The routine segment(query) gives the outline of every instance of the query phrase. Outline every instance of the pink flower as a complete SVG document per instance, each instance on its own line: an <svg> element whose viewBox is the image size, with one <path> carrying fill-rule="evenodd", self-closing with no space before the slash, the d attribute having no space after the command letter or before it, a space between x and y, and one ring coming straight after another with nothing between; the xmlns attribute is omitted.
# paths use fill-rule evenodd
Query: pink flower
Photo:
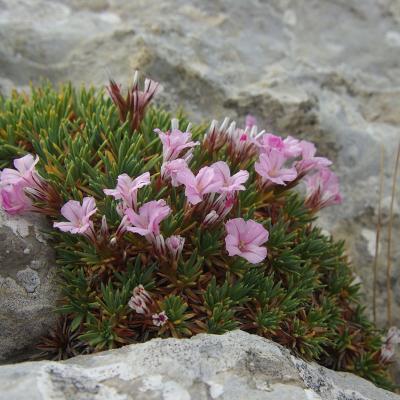
<svg viewBox="0 0 400 400"><path fill-rule="evenodd" d="M216 175L212 167L203 167L196 176L189 170L183 171L185 172L178 173L178 181L185 185L185 194L189 203L193 205L200 203L203 199L203 196L208 193L218 192L221 188L221 182L218 180L216 180Z"/></svg>
<svg viewBox="0 0 400 400"><path fill-rule="evenodd" d="M61 213L69 222L56 222L52 225L64 232L69 232L75 234L84 234L88 232L92 228L93 224L90 219L91 216L96 213L97 210L94 197L85 197L82 202L82 206L80 202L73 200L68 201L61 209Z"/></svg>
<svg viewBox="0 0 400 400"><path fill-rule="evenodd" d="M313 209L319 209L328 206L342 203L339 186L339 178L327 168L322 168L312 175L305 177L306 191L306 205Z"/></svg>
<svg viewBox="0 0 400 400"><path fill-rule="evenodd" d="M182 236L176 235L170 237L165 240L166 247L167 247L173 259L178 260L183 250L185 240Z"/></svg>
<svg viewBox="0 0 400 400"><path fill-rule="evenodd" d="M35 167L39 160L39 157L34 158L30 153L20 158L14 160L15 169L6 168L1 172L0 177L0 186L10 184L15 184L21 181L25 182L25 186L35 186L38 180L38 176L35 170Z"/></svg>
<svg viewBox="0 0 400 400"><path fill-rule="evenodd" d="M297 178L297 172L295 168L283 168L286 161L286 157L279 151L273 149L267 154L260 154L259 161L255 163L255 169L259 175L261 175L264 181L270 181L279 185L285 185L285 182L290 182Z"/></svg>
<svg viewBox="0 0 400 400"><path fill-rule="evenodd" d="M239 255L248 261L253 264L259 263L265 259L267 255L267 249L260 246L268 240L269 234L268 232L261 224L251 220L246 221L241 218L236 218L228 221L225 225L227 233L225 240L226 246L229 256Z"/></svg>
<svg viewBox="0 0 400 400"><path fill-rule="evenodd" d="M22 213L31 210L32 203L30 199L26 194L25 188L26 189L30 190L31 194L35 193L39 193L41 179L35 170L35 166L39 160L38 156L35 158L29 154L25 156L14 160L15 169L6 168L0 172L0 203L6 212L12 215Z"/></svg>
<svg viewBox="0 0 400 400"><path fill-rule="evenodd" d="M245 190L245 186L241 185L248 180L249 176L248 171L242 170L232 176L230 175L230 171L229 167L226 162L220 161L211 165L211 167L215 173L215 181L222 184L219 190L220 193L232 193L238 191Z"/></svg>
<svg viewBox="0 0 400 400"><path fill-rule="evenodd" d="M117 181L117 185L115 189L105 189L103 190L106 195L113 196L117 200L122 200L123 209L127 208L131 208L136 209L137 203L137 195L138 189L145 186L150 185L150 174L151 173L147 172L134 179L130 178L127 174L123 174L119 175Z"/></svg>
<svg viewBox="0 0 400 400"><path fill-rule="evenodd" d="M188 170L188 166L186 161L180 158L164 163L163 164L161 168L161 174L162 178L170 178L172 186L176 187L180 184L178 180L178 174L187 170Z"/></svg>
<svg viewBox="0 0 400 400"><path fill-rule="evenodd" d="M149 311L149 306L152 302L151 296L149 294L144 288L143 285L140 284L133 289L133 295L130 299L128 303L128 306L133 309L136 313L141 314L147 314Z"/></svg>
<svg viewBox="0 0 400 400"><path fill-rule="evenodd" d="M252 127L257 125L257 121L256 117L250 114L248 114L245 119L245 126L251 129Z"/></svg>
<svg viewBox="0 0 400 400"><path fill-rule="evenodd" d="M290 136L288 136L288 137L284 139L284 153L286 157L298 157L302 152L302 148L299 140L294 138Z"/></svg>
<svg viewBox="0 0 400 400"><path fill-rule="evenodd" d="M168 316L166 315L165 311L160 312L162 313L154 314L152 316L153 324L156 326L160 327L164 325L168 320Z"/></svg>
<svg viewBox="0 0 400 400"><path fill-rule="evenodd" d="M301 147L302 151L301 150L302 159L296 163L296 168L299 174L303 174L308 172L313 169L325 168L331 165L332 163L329 159L322 157L315 157L316 152L316 148L314 144L310 142L304 140L299 143Z"/></svg>
<svg viewBox="0 0 400 400"><path fill-rule="evenodd" d="M270 151L274 149L280 152L287 158L296 157L300 155L302 151L302 149L298 140L290 136L285 139L283 139L279 136L274 135L270 133L265 133L261 138L259 145L260 149L260 153L264 153L269 154Z"/></svg>
<svg viewBox="0 0 400 400"><path fill-rule="evenodd" d="M21 180L14 184L10 185L0 186L0 204L7 213L11 215L15 215L23 213L30 210L32 205L31 201L26 195L24 191L26 187L26 183Z"/></svg>
<svg viewBox="0 0 400 400"><path fill-rule="evenodd" d="M151 201L146 203L140 207L138 215L136 212L129 208L124 212L128 216L130 223L135 227L128 227L127 230L131 232L137 233L142 236L153 235L160 235L160 223L170 214L171 210L164 200L160 200L156 201Z"/></svg>
<svg viewBox="0 0 400 400"><path fill-rule="evenodd" d="M270 133L265 133L260 139L260 151L263 153L269 153L269 151L273 149L283 152L285 146L284 145L283 139L279 136L274 135Z"/></svg>
<svg viewBox="0 0 400 400"><path fill-rule="evenodd" d="M163 159L164 163L168 161L174 160L180 157L187 158L191 153L193 147L200 143L191 141L191 132L183 132L178 129L172 129L171 131L163 132L159 129L153 130L158 133L163 145ZM181 153L184 149L190 149L182 157Z"/></svg>

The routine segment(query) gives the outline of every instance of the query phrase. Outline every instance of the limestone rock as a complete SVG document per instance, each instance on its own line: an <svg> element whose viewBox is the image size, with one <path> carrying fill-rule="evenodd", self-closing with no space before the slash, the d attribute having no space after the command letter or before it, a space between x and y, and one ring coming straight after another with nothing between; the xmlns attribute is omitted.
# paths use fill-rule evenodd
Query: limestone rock
<svg viewBox="0 0 400 400"><path fill-rule="evenodd" d="M234 331L221 336L201 334L190 339L159 339L98 354L76 357L64 362L41 361L9 365L0 367L0 400L61 400L65 399L84 400L157 400L242 400L393 400L400 399L397 395L377 388L369 382L348 373L339 373L296 359L285 349L273 342L241 331Z"/></svg>
<svg viewBox="0 0 400 400"><path fill-rule="evenodd" d="M33 353L40 336L46 334L55 321L54 309L59 293L56 281L56 268L54 254L47 242L41 230L47 228L47 222L44 217L38 215L20 216L10 216L0 209L0 363L9 362L21 359L26 359Z"/></svg>

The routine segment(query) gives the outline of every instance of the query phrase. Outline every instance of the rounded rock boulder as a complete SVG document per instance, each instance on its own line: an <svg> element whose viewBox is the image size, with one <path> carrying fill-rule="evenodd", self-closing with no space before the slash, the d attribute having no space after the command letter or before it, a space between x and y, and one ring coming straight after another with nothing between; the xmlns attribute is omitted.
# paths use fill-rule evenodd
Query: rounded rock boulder
<svg viewBox="0 0 400 400"><path fill-rule="evenodd" d="M34 354L36 345L42 335L46 334L55 323L56 317L54 310L60 292L56 280L56 265L54 252L48 244L43 231L49 226L45 216L37 215L10 216L0 209L0 363L5 363L25 360Z"/></svg>

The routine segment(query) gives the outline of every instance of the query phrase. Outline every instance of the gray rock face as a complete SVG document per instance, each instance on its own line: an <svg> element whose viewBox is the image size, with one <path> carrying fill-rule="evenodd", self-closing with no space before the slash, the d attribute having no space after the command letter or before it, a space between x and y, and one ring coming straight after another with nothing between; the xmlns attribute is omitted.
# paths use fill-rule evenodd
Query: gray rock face
<svg viewBox="0 0 400 400"><path fill-rule="evenodd" d="M0 0L0 91L7 92L14 85L25 88L32 79L36 84L43 76L54 82L67 81L105 84L109 75L123 83L131 79L133 68L138 68L163 84L165 89L159 98L174 108L178 105L185 106L194 120L221 118L226 115L241 119L248 112L255 114L263 128L283 135L290 134L316 141L321 153L332 158L342 182L344 205L323 212L321 224L337 237L347 239L349 253L364 284L366 302L371 304L372 270L381 143L386 149L383 208L382 256L380 260L378 322L383 326L386 322L386 288L385 283L386 231L390 198L390 179L395 149L400 138L400 70L398 57L400 48L400 8L397 0L223 0L139 0L135 1L115 0L13 0ZM399 277L400 241L395 240L393 246L393 286L398 287ZM396 200L393 238L400 237L400 203ZM393 313L396 323L400 326L400 291L396 289Z"/></svg>
<svg viewBox="0 0 400 400"><path fill-rule="evenodd" d="M142 344L126 346L120 349L87 356L80 356L64 362L31 362L0 367L0 400L10 400L61 400L65 399L84 400L157 400L250 400L393 400L400 399L397 395L377 388L369 382L351 374L334 372L313 364L306 363L291 356L287 350L276 344L263 338L240 331L235 331L224 335L199 335L189 339L158 339Z"/></svg>
<svg viewBox="0 0 400 400"><path fill-rule="evenodd" d="M45 218L38 215L20 216L8 216L0 209L0 363L9 362L27 358L34 351L34 347L41 335L46 334L55 321L54 309L59 293L56 281L56 266L53 252L40 231L47 227Z"/></svg>

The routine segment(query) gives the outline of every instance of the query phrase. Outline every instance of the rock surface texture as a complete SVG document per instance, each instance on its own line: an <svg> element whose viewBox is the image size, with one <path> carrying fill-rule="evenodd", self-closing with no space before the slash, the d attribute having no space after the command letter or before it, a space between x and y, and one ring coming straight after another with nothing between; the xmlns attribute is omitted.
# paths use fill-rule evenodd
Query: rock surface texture
<svg viewBox="0 0 400 400"><path fill-rule="evenodd" d="M384 270L391 177L395 151L400 135L400 63L400 8L398 0L218 0L138 0L134 1L116 0L0 0L0 92L8 93L12 87L26 88L30 80L37 84L42 76L56 83L71 80L75 83L104 84L110 76L124 83L131 79L133 69L137 68L163 84L165 89L159 98L175 109L178 104L186 107L194 121L220 119L226 115L241 121L248 112L256 115L262 128L284 135L289 134L316 141L321 154L332 158L342 182L344 205L322 213L322 225L339 238L346 238L356 272L364 282L366 302L371 303L372 274L379 179L379 160L382 143L386 150L383 205L382 255L380 262L378 321L382 327L386 322L386 287ZM395 240L393 247L393 286L398 287L400 272L400 240ZM400 290L395 290L394 322L400 325ZM393 238L400 236L399 201L396 200Z"/></svg>
<svg viewBox="0 0 400 400"><path fill-rule="evenodd" d="M377 388L367 381L350 374L333 372L317 365L306 363L294 357L279 345L258 336L235 330L222 336L210 335L199 335L191 339L158 339L142 344L127 346L123 348L93 355L76 357L65 362L31 362L0 367L0 400L61 400L65 399L84 400L137 400L250 400L393 400L400 399L397 395Z"/></svg>
<svg viewBox="0 0 400 400"><path fill-rule="evenodd" d="M41 335L46 334L55 321L55 315L53 311L59 294L56 282L56 266L53 252L46 242L41 230L47 227L45 218L38 215L19 217L10 217L0 210L0 363L16 361L22 358L27 359L34 349Z"/></svg>

